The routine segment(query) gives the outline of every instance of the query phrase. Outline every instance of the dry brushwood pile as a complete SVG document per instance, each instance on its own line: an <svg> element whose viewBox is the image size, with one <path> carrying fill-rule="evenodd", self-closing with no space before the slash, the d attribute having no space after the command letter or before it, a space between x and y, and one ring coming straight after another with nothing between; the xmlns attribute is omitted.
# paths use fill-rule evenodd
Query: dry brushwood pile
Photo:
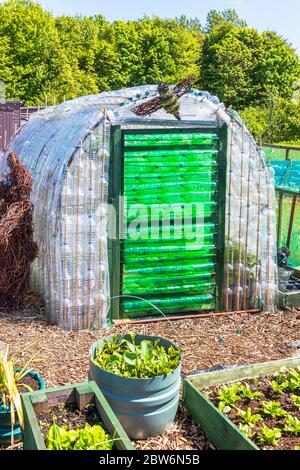
<svg viewBox="0 0 300 470"><path fill-rule="evenodd" d="M163 108L166 112L173 115L177 120L181 120L180 113L180 105L179 98L188 93L196 79L193 75L187 78L182 80L178 83L172 88L165 83L158 84L158 91L159 95L133 108L132 112L139 116L147 116Z"/></svg>
<svg viewBox="0 0 300 470"><path fill-rule="evenodd" d="M26 166L21 163L17 155L11 153L8 157L9 174L0 182L0 294L0 306L20 306L24 300L29 288L30 267L37 254L38 250L33 238L33 233L32 214L33 208L30 200L30 196L32 188L32 177Z"/></svg>

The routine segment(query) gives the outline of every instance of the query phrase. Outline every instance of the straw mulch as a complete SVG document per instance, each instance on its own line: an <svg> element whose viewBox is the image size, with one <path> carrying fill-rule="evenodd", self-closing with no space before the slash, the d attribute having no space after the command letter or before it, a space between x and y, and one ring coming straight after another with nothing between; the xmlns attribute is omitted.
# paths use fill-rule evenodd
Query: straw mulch
<svg viewBox="0 0 300 470"><path fill-rule="evenodd" d="M33 348L41 348L40 353L34 367L43 377L48 387L86 380L88 368L88 352L92 342L101 336L118 332L132 331L163 336L173 341L182 348L183 354L182 362L183 374L188 374L218 365L231 365L253 363L284 358L292 355L296 352L288 347L289 343L300 340L300 311L291 310L273 315L263 314L208 318L170 322L153 323L148 325L126 326L98 331L64 332L57 327L48 323L45 317L43 307L32 297L22 311L0 312L0 340L9 344L12 352L17 352L30 342L37 341ZM143 449L207 449L212 448L181 405L176 421L168 431L161 436L137 442L136 447ZM30 352L25 351L22 360L26 360Z"/></svg>

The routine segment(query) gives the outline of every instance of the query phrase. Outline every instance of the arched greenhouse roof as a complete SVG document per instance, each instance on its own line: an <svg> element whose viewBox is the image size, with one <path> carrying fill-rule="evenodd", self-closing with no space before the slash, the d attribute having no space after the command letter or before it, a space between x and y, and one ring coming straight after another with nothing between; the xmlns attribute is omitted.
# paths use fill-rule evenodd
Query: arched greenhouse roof
<svg viewBox="0 0 300 470"><path fill-rule="evenodd" d="M94 127L103 119L103 111L107 109L107 114L111 123L138 121L145 123L157 120L167 122L175 125L179 122L171 115L166 113L163 109L143 118L138 118L131 110L133 104L157 95L157 85L146 85L114 91L104 92L99 94L86 96L67 101L57 106L51 107L33 114L29 121L23 125L13 141L12 148L27 165L33 176L33 204L40 190L39 186L45 184L49 187L62 184L70 161L74 153L80 144ZM215 124L216 120L229 121L229 117L224 106L217 97L211 95L207 92L192 89L189 93L181 98L181 112L182 120L186 122L198 122L202 124ZM58 201L52 200L49 205L55 213ZM50 198L60 194L57 187ZM2 166L1 173L6 171Z"/></svg>

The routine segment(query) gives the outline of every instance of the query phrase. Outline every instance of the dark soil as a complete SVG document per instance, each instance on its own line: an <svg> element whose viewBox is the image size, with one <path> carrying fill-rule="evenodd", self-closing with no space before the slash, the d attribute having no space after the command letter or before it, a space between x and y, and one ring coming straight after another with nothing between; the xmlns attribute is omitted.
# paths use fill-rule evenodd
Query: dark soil
<svg viewBox="0 0 300 470"><path fill-rule="evenodd" d="M96 405L91 401L83 410L79 410L76 404L65 404L51 407L51 411L37 413L37 419L39 423L44 440L46 440L50 428L53 424L57 424L60 427L67 424L69 430L83 429L87 423L92 426L97 425L101 425L105 429L96 408Z"/></svg>
<svg viewBox="0 0 300 470"><path fill-rule="evenodd" d="M235 407L245 411L250 407L252 414L260 414L263 420L259 422L253 427L254 436L250 439L263 450L294 450L294 447L300 445L300 436L296 436L284 431L286 417L282 416L274 418L268 414L264 413L261 405L262 401L277 401L288 414L300 419L300 411L291 399L291 395L296 395L300 396L300 391L294 390L286 389L284 393L280 394L275 393L269 383L273 380L279 379L275 376L272 375L253 379L241 380L237 383L244 385L248 384L253 392L260 392L264 395L256 400L250 400L243 398L235 402ZM265 424L269 429L280 428L282 436L275 446L268 445L267 443L261 443L258 439L257 435L259 434L262 424ZM214 404L217 407L220 400L217 393L222 389L222 386L204 388L204 393L209 393L209 398ZM233 423L239 426L240 423L245 424L239 415L237 409L232 409L227 415ZM232 384L226 384L229 386Z"/></svg>

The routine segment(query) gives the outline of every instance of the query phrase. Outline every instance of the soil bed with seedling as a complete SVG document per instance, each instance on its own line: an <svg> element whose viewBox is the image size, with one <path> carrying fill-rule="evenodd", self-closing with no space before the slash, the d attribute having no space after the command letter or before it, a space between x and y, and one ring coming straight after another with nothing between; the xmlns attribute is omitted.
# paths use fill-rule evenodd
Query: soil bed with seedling
<svg viewBox="0 0 300 470"><path fill-rule="evenodd" d="M267 376L252 378L222 385L204 388L203 392L215 406L235 424L238 429L262 449L275 450L300 450L300 368L297 368Z"/></svg>
<svg viewBox="0 0 300 470"><path fill-rule="evenodd" d="M113 449L132 450L133 446L130 441L105 398L93 381L69 385L22 394L22 404L24 411L24 450L109 450Z"/></svg>
<svg viewBox="0 0 300 470"><path fill-rule="evenodd" d="M45 442L48 449L53 450L109 450L113 448L114 442L110 435L106 433L105 428L97 411L95 404L91 402L83 409L80 411L75 403L59 405L51 408L51 412L41 412L37 414L37 419Z"/></svg>

